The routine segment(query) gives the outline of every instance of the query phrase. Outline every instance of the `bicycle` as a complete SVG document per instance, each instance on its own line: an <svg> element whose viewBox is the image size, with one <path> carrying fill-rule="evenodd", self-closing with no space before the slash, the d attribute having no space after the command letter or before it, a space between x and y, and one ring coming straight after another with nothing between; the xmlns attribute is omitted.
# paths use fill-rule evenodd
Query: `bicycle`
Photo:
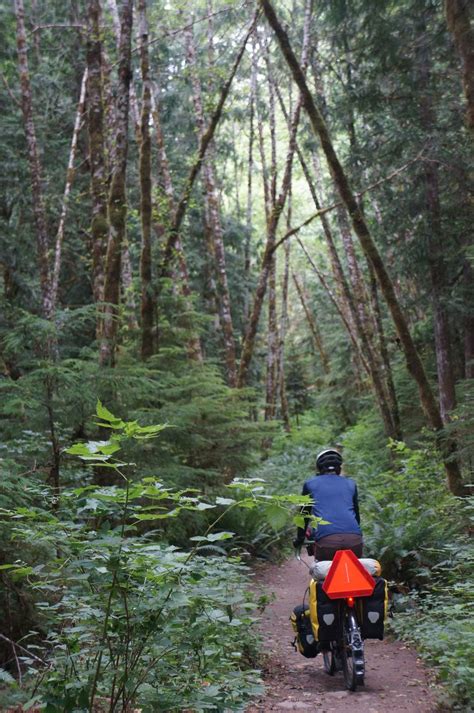
<svg viewBox="0 0 474 713"><path fill-rule="evenodd" d="M346 687L349 691L355 691L358 686L364 686L365 668L364 643L362 636L357 610L360 597L347 596L334 600L339 602L338 609L339 625L338 629L340 633L338 639L326 642L320 642L320 648L323 658L323 666L326 673L331 676L342 670ZM311 570L308 564L301 559L300 551L296 551L296 558L303 563Z"/></svg>

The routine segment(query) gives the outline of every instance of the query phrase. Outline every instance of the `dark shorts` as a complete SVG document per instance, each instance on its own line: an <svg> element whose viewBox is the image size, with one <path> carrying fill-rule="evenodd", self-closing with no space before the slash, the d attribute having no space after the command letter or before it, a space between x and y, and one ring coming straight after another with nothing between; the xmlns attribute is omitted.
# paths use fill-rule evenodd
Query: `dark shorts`
<svg viewBox="0 0 474 713"><path fill-rule="evenodd" d="M357 557L362 557L363 547L363 540L361 535L355 534L348 534L343 533L326 536L315 542L315 559L320 560L332 560L337 551L344 549L352 550Z"/></svg>

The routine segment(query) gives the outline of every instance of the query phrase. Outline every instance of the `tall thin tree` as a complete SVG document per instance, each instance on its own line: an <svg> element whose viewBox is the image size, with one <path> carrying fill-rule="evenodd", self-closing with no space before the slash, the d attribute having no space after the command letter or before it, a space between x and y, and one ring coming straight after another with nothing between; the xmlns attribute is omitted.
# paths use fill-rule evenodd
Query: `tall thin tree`
<svg viewBox="0 0 474 713"><path fill-rule="evenodd" d="M100 364L114 366L115 362L119 314L122 249L126 238L126 222L127 210L126 179L128 146L129 92L131 73L131 41L133 21L133 0L123 0L122 4L118 80L116 107L117 114L115 140L115 160L113 165L108 200L109 236L107 248L104 294L103 330L101 335L100 356Z"/></svg>

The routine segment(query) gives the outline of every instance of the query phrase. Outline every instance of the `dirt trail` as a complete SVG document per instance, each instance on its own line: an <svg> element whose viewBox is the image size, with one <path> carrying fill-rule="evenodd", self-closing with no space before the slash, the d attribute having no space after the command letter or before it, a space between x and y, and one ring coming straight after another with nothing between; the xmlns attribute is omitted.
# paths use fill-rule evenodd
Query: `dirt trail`
<svg viewBox="0 0 474 713"><path fill-rule="evenodd" d="M436 703L436 690L427 672L417 658L417 653L398 641L366 641L366 667L365 686L354 693L345 690L341 672L332 677L324 672L320 655L314 659L306 659L291 647L293 636L289 616L294 606L301 602L304 590L308 582L308 569L294 559L280 565L264 565L255 575L257 588L275 596L274 602L265 609L260 626L266 658L264 665L266 696L249 707L246 713L268 713L272 711L292 711L303 710L325 713L433 713L439 710Z"/></svg>

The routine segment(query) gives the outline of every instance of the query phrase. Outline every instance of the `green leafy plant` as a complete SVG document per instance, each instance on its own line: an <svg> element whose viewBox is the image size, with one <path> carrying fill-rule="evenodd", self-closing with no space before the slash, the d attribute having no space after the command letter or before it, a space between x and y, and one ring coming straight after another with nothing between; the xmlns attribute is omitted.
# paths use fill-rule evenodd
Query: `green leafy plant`
<svg viewBox="0 0 474 713"><path fill-rule="evenodd" d="M257 605L245 590L245 569L239 557L228 557L224 545L232 540L233 532L220 528L229 512L258 510L275 529L287 516L287 511L306 502L301 496L270 496L260 479L236 479L227 486L227 496L205 497L196 489L174 490L150 475L136 482L131 476L132 464L119 459L121 447L129 441L146 441L161 434L167 426L141 426L138 422L119 419L99 402L96 411L99 426L112 432L109 440L78 443L68 449L68 454L80 458L87 468L110 467L118 479L115 485L104 487L89 485L64 490L55 512L33 507L4 511L16 539L26 542L34 540L47 556L39 566L31 566L26 560L5 564L10 576L26 582L34 593L45 637L37 636L41 653L36 660L24 656L18 671L30 684L23 688L8 676L9 696L25 703L26 692L49 711L94 710L98 706L110 711L125 710L138 702L144 711L173 710L240 709L259 688L259 673L252 668L256 657L255 638L251 631ZM162 521L186 518L189 513L215 511L215 515L202 534L191 537L192 550L185 552L162 541L155 530L141 528L159 525Z"/></svg>

